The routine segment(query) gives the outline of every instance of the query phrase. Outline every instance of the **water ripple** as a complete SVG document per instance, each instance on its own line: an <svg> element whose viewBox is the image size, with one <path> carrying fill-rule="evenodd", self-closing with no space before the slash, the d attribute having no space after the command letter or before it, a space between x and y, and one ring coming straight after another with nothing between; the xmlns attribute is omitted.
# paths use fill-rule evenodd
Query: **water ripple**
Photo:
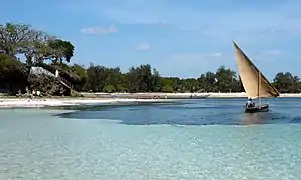
<svg viewBox="0 0 301 180"><path fill-rule="evenodd" d="M222 107L216 99L207 101L195 101L191 103L183 103L174 109L171 104L167 105L119 106L113 108L93 107L93 111L87 107L78 109L74 108L70 110L56 109L12 109L0 110L0 179L18 180L23 179L69 179L134 180L147 179L151 180L206 179L237 179L272 180L279 179L300 180L301 158L300 128L301 112L293 108L301 101L292 101L292 108L276 106L285 100L280 100L271 105L272 111L267 113L249 114L243 113L241 108L242 100L221 100L221 104L232 104L228 107ZM286 106L290 106L287 101ZM207 105L211 107L203 108Z"/></svg>

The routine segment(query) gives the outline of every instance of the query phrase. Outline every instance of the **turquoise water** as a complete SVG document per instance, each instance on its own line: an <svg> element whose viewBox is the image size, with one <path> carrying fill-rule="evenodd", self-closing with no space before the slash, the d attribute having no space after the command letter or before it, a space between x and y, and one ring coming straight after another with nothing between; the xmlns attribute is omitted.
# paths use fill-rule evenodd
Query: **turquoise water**
<svg viewBox="0 0 301 180"><path fill-rule="evenodd" d="M249 115L243 113L242 105L246 101L238 99L207 99L205 100L197 100L183 101L173 104L118 106L107 106L55 109L0 109L0 179L42 179L63 179L140 180L209 179L240 179L274 179L300 179L301 159L301 110L301 99L281 99L271 100L271 112Z"/></svg>

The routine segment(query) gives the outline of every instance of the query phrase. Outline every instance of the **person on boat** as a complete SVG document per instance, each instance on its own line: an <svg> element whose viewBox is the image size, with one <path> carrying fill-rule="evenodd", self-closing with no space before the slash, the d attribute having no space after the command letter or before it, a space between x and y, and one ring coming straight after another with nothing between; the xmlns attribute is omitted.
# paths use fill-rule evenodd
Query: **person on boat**
<svg viewBox="0 0 301 180"><path fill-rule="evenodd" d="M254 107L252 106L256 104L252 102L252 98L249 98L246 104L247 107Z"/></svg>

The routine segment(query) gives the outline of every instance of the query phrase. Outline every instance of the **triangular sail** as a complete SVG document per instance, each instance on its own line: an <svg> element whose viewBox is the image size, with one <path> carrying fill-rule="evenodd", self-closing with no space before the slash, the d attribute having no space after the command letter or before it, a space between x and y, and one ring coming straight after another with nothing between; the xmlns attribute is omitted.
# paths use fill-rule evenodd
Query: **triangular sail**
<svg viewBox="0 0 301 180"><path fill-rule="evenodd" d="M275 97L279 96L279 92L277 90L267 79L258 69L244 53L236 44L234 41L235 54L236 58L238 67L239 75L241 78L242 83L247 94L249 98L274 97Z"/></svg>

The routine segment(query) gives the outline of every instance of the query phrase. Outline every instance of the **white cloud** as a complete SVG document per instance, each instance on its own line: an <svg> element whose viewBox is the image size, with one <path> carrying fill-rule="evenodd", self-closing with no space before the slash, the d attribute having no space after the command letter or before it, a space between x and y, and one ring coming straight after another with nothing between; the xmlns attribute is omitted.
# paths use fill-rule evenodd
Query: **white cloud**
<svg viewBox="0 0 301 180"><path fill-rule="evenodd" d="M96 26L98 27L88 27L81 29L81 32L85 34L98 35L100 35L105 34L118 32L118 30L114 24L112 24L106 27Z"/></svg>
<svg viewBox="0 0 301 180"><path fill-rule="evenodd" d="M136 47L137 52L138 51L149 51L151 48L149 44L147 43L143 43L139 45Z"/></svg>

